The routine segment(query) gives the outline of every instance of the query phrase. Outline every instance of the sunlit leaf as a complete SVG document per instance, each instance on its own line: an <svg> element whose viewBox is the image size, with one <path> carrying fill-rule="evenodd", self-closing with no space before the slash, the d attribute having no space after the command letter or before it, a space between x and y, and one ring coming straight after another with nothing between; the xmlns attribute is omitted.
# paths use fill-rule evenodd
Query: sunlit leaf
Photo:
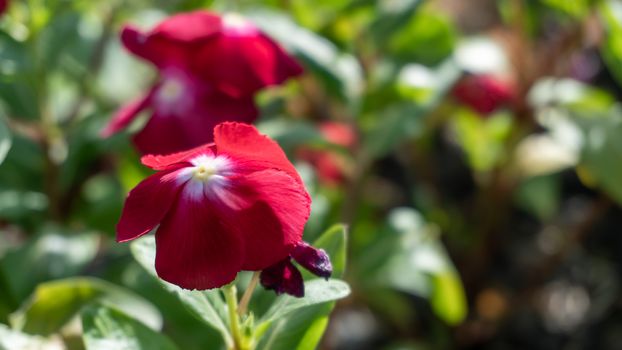
<svg viewBox="0 0 622 350"><path fill-rule="evenodd" d="M44 283L39 285L28 302L11 316L11 322L15 328L33 334L49 335L57 331L79 313L82 308L94 302L99 302L115 306L154 329L159 330L162 324L162 320L158 311L149 303L140 297L125 289L104 281L93 278L80 277L58 280Z"/></svg>
<svg viewBox="0 0 622 350"><path fill-rule="evenodd" d="M175 350L177 348L168 338L118 310L99 304L94 304L82 310L81 315L82 322L84 343L87 350L107 350L112 349L135 350Z"/></svg>
<svg viewBox="0 0 622 350"><path fill-rule="evenodd" d="M67 277L77 274L95 257L99 244L99 237L93 233L62 233L50 228L18 249L7 253L0 261L0 269L8 284L9 290L16 300L24 300L33 290L38 283L49 280Z"/></svg>
<svg viewBox="0 0 622 350"><path fill-rule="evenodd" d="M5 122L0 117L0 163L1 165L5 158L11 147L12 140L10 132Z"/></svg>

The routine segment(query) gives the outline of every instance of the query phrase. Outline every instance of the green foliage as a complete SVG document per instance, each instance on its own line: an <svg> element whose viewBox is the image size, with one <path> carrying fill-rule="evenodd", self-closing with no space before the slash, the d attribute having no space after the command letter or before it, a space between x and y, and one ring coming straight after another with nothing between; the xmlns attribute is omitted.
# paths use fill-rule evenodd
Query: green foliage
<svg viewBox="0 0 622 350"><path fill-rule="evenodd" d="M122 288L107 282L93 278L79 277L59 280L43 283L38 286L32 296L21 308L11 315L11 322L14 328L32 334L49 335L60 330L64 326L86 306L98 302L115 306L154 329L159 329L163 323L158 311L149 303L140 297Z"/></svg>
<svg viewBox="0 0 622 350"><path fill-rule="evenodd" d="M174 350L178 348L166 337L125 314L118 310L99 304L93 304L84 309L81 313L82 326L84 330L83 337L86 349L89 350L105 350L113 347L131 350Z"/></svg>

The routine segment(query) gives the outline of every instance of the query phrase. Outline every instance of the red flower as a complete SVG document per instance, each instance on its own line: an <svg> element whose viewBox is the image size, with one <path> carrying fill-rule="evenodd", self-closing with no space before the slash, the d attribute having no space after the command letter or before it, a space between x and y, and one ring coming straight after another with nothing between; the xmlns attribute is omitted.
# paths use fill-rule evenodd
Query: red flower
<svg viewBox="0 0 622 350"><path fill-rule="evenodd" d="M162 279L188 289L206 289L220 287L232 281L240 270L262 270L287 258L300 243L304 226L310 213L310 199L296 170L276 143L258 132L253 126L237 123L222 123L214 129L214 143L183 152L165 156L148 155L142 158L143 164L159 171L136 186L128 195L117 230L117 240L124 243L147 233L159 224L156 234L156 271Z"/></svg>
<svg viewBox="0 0 622 350"><path fill-rule="evenodd" d="M331 185L335 185L344 181L348 176L351 164L346 156L333 150L303 148L298 151L299 157L312 165L315 169L320 180L326 184ZM333 122L324 122L319 127L320 132L328 142L342 147L350 151L357 143L355 132L351 126L345 123Z"/></svg>
<svg viewBox="0 0 622 350"><path fill-rule="evenodd" d="M514 99L514 87L509 83L493 76L487 75L469 75L460 80L454 88L452 92L454 97L464 104L469 106L479 113L486 115L492 113L501 106L510 104Z"/></svg>
<svg viewBox="0 0 622 350"><path fill-rule="evenodd" d="M0 0L0 15L4 14L5 13L7 9L9 4L9 0Z"/></svg>
<svg viewBox="0 0 622 350"><path fill-rule="evenodd" d="M267 86L281 83L290 77L303 73L300 65L269 38L248 22L236 15L226 15L222 17L206 11L197 11L172 16L147 33L143 33L130 26L126 26L121 33L121 39L125 47L134 54L153 63L161 72L161 79L148 93L119 110L101 134L106 137L125 127L143 110L148 109L154 112L145 128L136 135L134 140L140 152L163 154L181 151L212 141L212 130L219 122L228 121L253 122L258 114L253 98L254 93Z"/></svg>

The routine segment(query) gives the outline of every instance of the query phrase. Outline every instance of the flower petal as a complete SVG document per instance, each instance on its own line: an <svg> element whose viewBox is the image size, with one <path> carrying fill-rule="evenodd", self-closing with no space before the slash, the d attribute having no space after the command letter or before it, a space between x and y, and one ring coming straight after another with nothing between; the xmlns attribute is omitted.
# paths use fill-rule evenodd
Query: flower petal
<svg viewBox="0 0 622 350"><path fill-rule="evenodd" d="M217 15L208 11L198 10L192 12L182 13L171 16L154 28L150 35L156 37L161 37L182 42L190 42L209 38L209 37L218 33L221 29L222 19Z"/></svg>
<svg viewBox="0 0 622 350"><path fill-rule="evenodd" d="M99 134L103 137L108 137L124 128L130 124L141 111L148 107L154 90L152 89L145 95L131 102L119 109L106 126Z"/></svg>
<svg viewBox="0 0 622 350"><path fill-rule="evenodd" d="M237 169L241 172L246 173L261 170L268 168L280 170L285 172L298 182L303 183L296 170L278 144L266 136L259 133L254 126L245 124L226 122L217 126L214 131L214 139L218 154L224 154L235 159Z"/></svg>
<svg viewBox="0 0 622 350"><path fill-rule="evenodd" d="M277 43L259 31L252 32L248 34L229 34L224 32L214 39L201 45L197 54L197 59L193 61L197 66L192 69L200 73L206 79L213 82L220 89L234 96L241 96L250 95L265 87L279 84L292 77L297 76L303 73L303 69L297 61L286 53Z"/></svg>
<svg viewBox="0 0 622 350"><path fill-rule="evenodd" d="M173 206L162 222L156 233L156 261L155 265L158 276L169 282L186 289L208 289L220 287L234 280L241 267L244 252L244 248L238 228L234 225L229 224L230 220L224 220L222 214L213 208L208 201L192 201L181 199Z"/></svg>
<svg viewBox="0 0 622 350"><path fill-rule="evenodd" d="M123 242L135 239L147 233L160 223L165 216L175 199L180 188L176 183L177 175L177 171L168 171L164 172L160 172L150 176L141 182L133 189L129 193L125 202L120 220L117 226L117 242Z"/></svg>
<svg viewBox="0 0 622 350"><path fill-rule="evenodd" d="M178 67L187 67L193 50L192 46L172 41L164 37L154 37L142 32L133 26L127 25L122 29L121 36L121 41L127 50L135 55L151 62L161 69L171 66Z"/></svg>
<svg viewBox="0 0 622 350"><path fill-rule="evenodd" d="M332 264L326 252L322 249L317 249L305 242L300 242L294 249L291 254L292 258L307 270L320 277L327 279L332 275Z"/></svg>
<svg viewBox="0 0 622 350"><path fill-rule="evenodd" d="M304 228L310 213L310 198L303 186L284 172L275 170L265 170L245 175L239 181L244 183L235 183L233 188L236 198L243 198L253 202L250 206L238 211L236 215L239 219L236 223L240 229L246 249L243 270L261 270L288 256L296 244L301 241ZM230 200L235 203L240 201Z"/></svg>
<svg viewBox="0 0 622 350"><path fill-rule="evenodd" d="M285 293L297 297L304 297L304 285L301 273L299 271L291 262L289 257L263 270L260 275L260 281L263 287L269 290L274 290L277 295Z"/></svg>
<svg viewBox="0 0 622 350"><path fill-rule="evenodd" d="M163 170L174 164L183 163L201 154L212 156L213 154L211 148L215 144L211 143L212 144L205 144L189 150L166 155L146 155L141 158L141 163L155 170Z"/></svg>
<svg viewBox="0 0 622 350"><path fill-rule="evenodd" d="M257 116L257 111L252 98L238 99L232 98L218 92L213 92L202 96L192 109L182 115L161 114L156 111L143 130L135 135L134 143L142 154L167 154L187 150L213 141L213 129L219 123L226 120L252 122Z"/></svg>

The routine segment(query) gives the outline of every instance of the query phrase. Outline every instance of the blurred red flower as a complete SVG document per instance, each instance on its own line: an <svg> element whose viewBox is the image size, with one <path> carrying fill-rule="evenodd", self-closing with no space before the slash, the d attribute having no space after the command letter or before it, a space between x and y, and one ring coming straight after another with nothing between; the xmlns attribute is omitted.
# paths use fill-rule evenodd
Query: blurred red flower
<svg viewBox="0 0 622 350"><path fill-rule="evenodd" d="M298 152L298 156L302 159L306 161L314 167L320 181L328 185L335 185L343 182L348 176L350 169L350 165L346 156L334 150L324 149L315 149L308 147L303 147ZM356 145L357 141L356 133L349 124L338 122L323 122L318 128L323 137L329 142L334 145L341 146L346 150L350 150Z"/></svg>
<svg viewBox="0 0 622 350"><path fill-rule="evenodd" d="M143 130L136 135L134 140L140 152L162 154L180 151L211 141L213 127L223 121L253 122L258 115L253 98L255 93L264 87L279 84L291 77L302 74L302 67L279 46L252 24L239 15L231 14L221 16L204 10L175 15L167 19L150 31L144 33L131 26L126 26L121 33L122 44L132 53L154 64L160 72L160 81L144 96L120 109L102 132L102 136L108 136L127 126L142 110L149 109L153 111L153 115Z"/></svg>
<svg viewBox="0 0 622 350"><path fill-rule="evenodd" d="M493 112L502 106L511 104L514 99L514 89L513 84L491 75L467 75L460 80L454 87L452 93L455 98L462 103L470 107L481 114L487 115Z"/></svg>
<svg viewBox="0 0 622 350"><path fill-rule="evenodd" d="M5 13L7 9L9 4L9 0L0 0L0 15L4 14Z"/></svg>
<svg viewBox="0 0 622 350"><path fill-rule="evenodd" d="M214 143L179 153L163 156L148 155L142 158L143 164L158 171L139 184L129 193L117 229L117 241L124 242L140 237L159 225L156 234L156 271L162 279L187 289L206 289L220 287L232 281L240 270L263 270L287 258L301 242L303 229L310 212L310 198L298 174L279 146L267 137L262 135L251 125L226 122L214 128Z"/></svg>

